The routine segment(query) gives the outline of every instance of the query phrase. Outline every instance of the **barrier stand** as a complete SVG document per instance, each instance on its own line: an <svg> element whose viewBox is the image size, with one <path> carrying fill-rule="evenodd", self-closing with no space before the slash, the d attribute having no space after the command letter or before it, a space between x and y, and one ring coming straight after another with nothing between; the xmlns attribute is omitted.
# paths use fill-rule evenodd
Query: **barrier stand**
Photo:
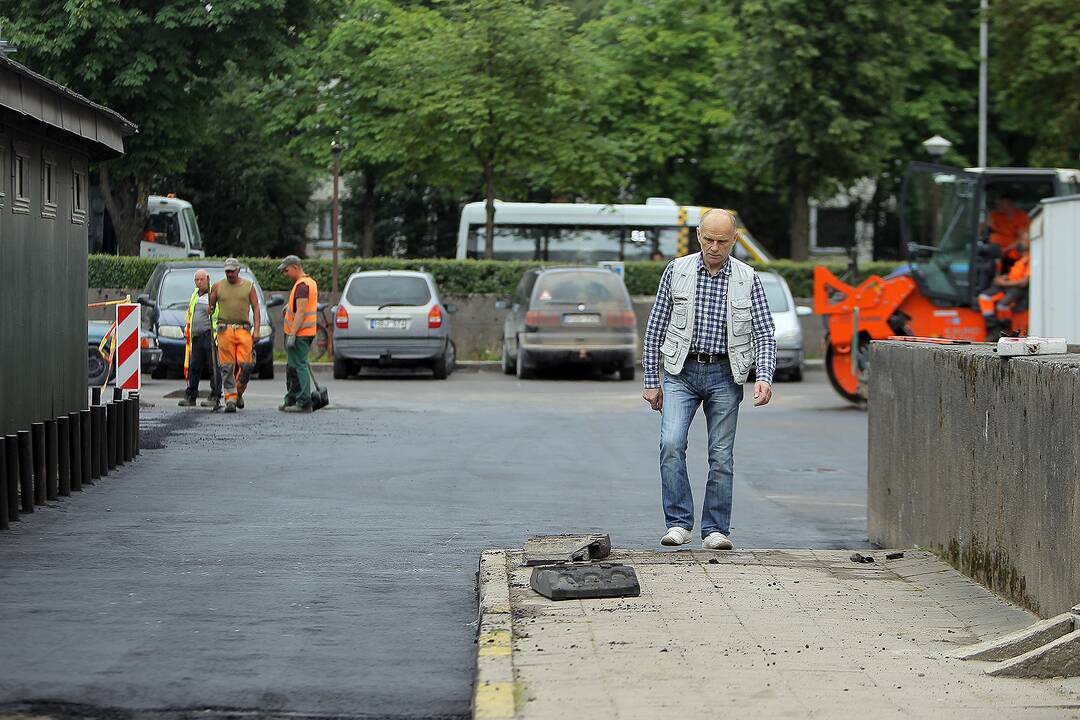
<svg viewBox="0 0 1080 720"><path fill-rule="evenodd" d="M82 490L82 457L81 434L81 415L79 411L68 412L68 429L70 490L75 493Z"/></svg>
<svg viewBox="0 0 1080 720"><path fill-rule="evenodd" d="M140 437L141 431L141 409L139 392L129 394L133 400L134 408L134 455L137 456L141 453L141 441Z"/></svg>
<svg viewBox="0 0 1080 720"><path fill-rule="evenodd" d="M105 404L106 417L105 434L105 444L103 450L105 460L108 472L115 469L117 465L115 452L116 446L115 440L117 431L117 416L115 404L110 402Z"/></svg>
<svg viewBox="0 0 1080 720"><path fill-rule="evenodd" d="M126 459L124 455L125 437L127 431L126 424L126 402L122 400L114 400L113 405L117 418L116 422L117 428L114 440L115 445L114 454L117 466L121 466L125 463Z"/></svg>
<svg viewBox="0 0 1080 720"><path fill-rule="evenodd" d="M91 446L92 460L91 464L92 480L100 479L103 475L102 471L106 464L102 457L102 452L105 446L103 441L105 420L105 411L103 406L95 405L90 408L91 416ZM107 468L104 473L107 474Z"/></svg>
<svg viewBox="0 0 1080 720"><path fill-rule="evenodd" d="M9 521L14 522L19 520L19 476L18 443L17 436L12 434L4 437L4 457L0 459L6 465L7 485L7 504Z"/></svg>
<svg viewBox="0 0 1080 720"><path fill-rule="evenodd" d="M81 479L81 486L93 485L92 478L94 472L92 446L91 421L91 410L87 409L78 411L80 431L79 434L79 439L81 447L81 468L82 472Z"/></svg>
<svg viewBox="0 0 1080 720"><path fill-rule="evenodd" d="M45 484L47 501L54 501L58 499L58 426L57 419L44 422L45 452Z"/></svg>
<svg viewBox="0 0 1080 720"><path fill-rule="evenodd" d="M71 467L69 419L67 415L57 416L56 422L58 449L57 457L58 481L58 495L62 497L71 495Z"/></svg>
<svg viewBox="0 0 1080 720"><path fill-rule="evenodd" d="M31 423L32 455L33 499L34 505L43 506L47 503L45 445L45 426L44 422Z"/></svg>
<svg viewBox="0 0 1080 720"><path fill-rule="evenodd" d="M18 452L20 483L20 490L21 512L29 514L34 512L33 456L32 451L31 432L25 430L17 431L18 443Z"/></svg>
<svg viewBox="0 0 1080 720"><path fill-rule="evenodd" d="M6 456L6 439L0 436L0 531L9 529L8 487L7 467Z"/></svg>

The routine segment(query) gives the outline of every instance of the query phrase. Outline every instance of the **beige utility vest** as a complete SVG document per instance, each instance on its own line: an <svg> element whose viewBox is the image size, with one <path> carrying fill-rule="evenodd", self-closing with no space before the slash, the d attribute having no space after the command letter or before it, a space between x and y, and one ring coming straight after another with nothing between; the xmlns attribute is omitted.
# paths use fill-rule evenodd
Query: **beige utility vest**
<svg viewBox="0 0 1080 720"><path fill-rule="evenodd" d="M660 351L666 372L675 375L680 374L690 350L693 335L699 258L700 252L674 260L671 281L672 313ZM751 294L755 273L752 267L731 256L728 261L731 268L726 301L726 324L727 350L733 376L737 384L744 384L754 361L752 338Z"/></svg>

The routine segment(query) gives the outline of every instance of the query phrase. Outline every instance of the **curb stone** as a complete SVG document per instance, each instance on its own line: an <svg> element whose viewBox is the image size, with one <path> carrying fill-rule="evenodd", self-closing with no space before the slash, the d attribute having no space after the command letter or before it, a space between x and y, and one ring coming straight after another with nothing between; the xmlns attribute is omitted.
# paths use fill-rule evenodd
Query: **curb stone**
<svg viewBox="0 0 1080 720"><path fill-rule="evenodd" d="M483 551L480 560L478 574L479 606L476 673L474 684L473 707L472 717L477 720L507 719L516 717L516 698L512 650L512 624L509 591L510 578L507 552L503 550Z"/></svg>

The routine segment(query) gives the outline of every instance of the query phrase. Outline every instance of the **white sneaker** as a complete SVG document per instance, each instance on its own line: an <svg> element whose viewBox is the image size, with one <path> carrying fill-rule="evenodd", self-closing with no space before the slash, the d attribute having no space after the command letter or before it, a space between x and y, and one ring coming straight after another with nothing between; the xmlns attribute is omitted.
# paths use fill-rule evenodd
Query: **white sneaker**
<svg viewBox="0 0 1080 720"><path fill-rule="evenodd" d="M702 545L703 549L712 550L729 550L733 549L733 545L729 538L722 533L718 532L714 532L704 537Z"/></svg>
<svg viewBox="0 0 1080 720"><path fill-rule="evenodd" d="M686 544L690 542L692 538L691 532L683 528L675 526L669 529L665 535L660 540L661 545L668 546L678 546Z"/></svg>

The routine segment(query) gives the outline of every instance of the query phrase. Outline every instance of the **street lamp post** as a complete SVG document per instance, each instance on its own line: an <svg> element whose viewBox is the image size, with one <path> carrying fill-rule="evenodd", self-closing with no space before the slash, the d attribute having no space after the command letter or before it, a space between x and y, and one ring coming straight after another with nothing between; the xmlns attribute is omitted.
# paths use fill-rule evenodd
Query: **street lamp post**
<svg viewBox="0 0 1080 720"><path fill-rule="evenodd" d="M335 302L337 298L339 287L338 259L339 251L339 192L340 158L342 147L335 136L330 147L333 159L333 183L331 224L332 240L332 294Z"/></svg>
<svg viewBox="0 0 1080 720"><path fill-rule="evenodd" d="M940 135L936 135L923 141L922 145L931 156L935 163L940 162L944 154L952 147L952 143Z"/></svg>

